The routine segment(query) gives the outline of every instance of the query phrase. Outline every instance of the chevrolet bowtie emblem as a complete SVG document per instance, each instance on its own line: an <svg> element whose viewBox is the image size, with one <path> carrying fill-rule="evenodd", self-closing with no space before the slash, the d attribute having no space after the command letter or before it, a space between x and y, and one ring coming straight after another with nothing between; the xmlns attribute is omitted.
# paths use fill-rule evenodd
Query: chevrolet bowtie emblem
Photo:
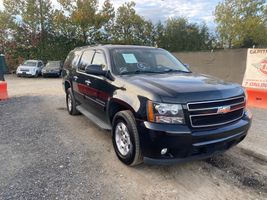
<svg viewBox="0 0 267 200"><path fill-rule="evenodd" d="M220 106L219 108L218 106L217 114L223 114L227 113L231 111L231 106Z"/></svg>

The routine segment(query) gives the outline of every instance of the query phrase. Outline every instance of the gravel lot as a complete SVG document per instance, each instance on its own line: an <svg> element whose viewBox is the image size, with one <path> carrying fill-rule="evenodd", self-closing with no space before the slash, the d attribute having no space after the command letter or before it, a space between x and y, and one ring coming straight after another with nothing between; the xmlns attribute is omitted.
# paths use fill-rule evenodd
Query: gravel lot
<svg viewBox="0 0 267 200"><path fill-rule="evenodd" d="M7 78L10 100L0 102L0 199L143 199L201 199L205 200L214 199L267 199L267 127L266 122L267 110L252 109L254 116L253 125L247 138L240 144L224 154L205 161L199 161L173 166L154 166L142 165L135 168L127 167L119 162L113 150L110 133L99 129L82 115L73 117L68 114L65 107L65 95L62 89L61 79L25 78L18 78L10 74Z"/></svg>

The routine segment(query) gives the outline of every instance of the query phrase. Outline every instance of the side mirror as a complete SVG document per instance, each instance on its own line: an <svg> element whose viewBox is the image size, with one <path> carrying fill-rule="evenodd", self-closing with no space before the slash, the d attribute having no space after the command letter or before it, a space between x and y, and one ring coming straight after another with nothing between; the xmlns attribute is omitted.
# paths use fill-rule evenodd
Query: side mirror
<svg viewBox="0 0 267 200"><path fill-rule="evenodd" d="M85 73L90 74L96 75L100 75L104 76L108 73L107 72L105 69L104 71L101 65L92 64L85 67Z"/></svg>
<svg viewBox="0 0 267 200"><path fill-rule="evenodd" d="M188 68L190 68L190 65L185 63L184 62L184 66Z"/></svg>

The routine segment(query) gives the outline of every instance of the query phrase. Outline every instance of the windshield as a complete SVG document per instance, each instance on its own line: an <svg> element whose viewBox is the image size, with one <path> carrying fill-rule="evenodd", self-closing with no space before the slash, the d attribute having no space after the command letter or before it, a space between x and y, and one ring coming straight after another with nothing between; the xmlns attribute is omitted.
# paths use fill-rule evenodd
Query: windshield
<svg viewBox="0 0 267 200"><path fill-rule="evenodd" d="M23 65L32 67L36 67L37 66L37 62L33 61L25 61L23 64Z"/></svg>
<svg viewBox="0 0 267 200"><path fill-rule="evenodd" d="M62 62L58 61L51 61L47 63L45 67L48 68L60 68L60 63Z"/></svg>
<svg viewBox="0 0 267 200"><path fill-rule="evenodd" d="M123 74L151 73L159 73L178 72L182 72L189 73L190 71L177 59L173 55L166 51L161 49L136 48L124 48L122 49L115 49L112 51L112 55L114 63L114 73L122 75Z"/></svg>

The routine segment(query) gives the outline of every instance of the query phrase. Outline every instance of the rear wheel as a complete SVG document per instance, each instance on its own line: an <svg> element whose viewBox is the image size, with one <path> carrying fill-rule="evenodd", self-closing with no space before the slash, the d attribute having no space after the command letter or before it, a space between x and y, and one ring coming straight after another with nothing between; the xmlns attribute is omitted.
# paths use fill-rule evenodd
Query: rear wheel
<svg viewBox="0 0 267 200"><path fill-rule="evenodd" d="M139 164L142 163L143 159L141 152L140 145L139 134L137 130L135 119L131 111L127 110L125 111L121 111L117 113L114 117L113 121L112 138L114 149L118 158L125 164L127 165L134 166Z"/></svg>
<svg viewBox="0 0 267 200"><path fill-rule="evenodd" d="M39 74L38 75L38 71L37 70L34 76L36 78L37 78Z"/></svg>
<svg viewBox="0 0 267 200"><path fill-rule="evenodd" d="M76 115L80 114L78 110L76 108L76 102L71 89L72 88L68 88L67 90L66 97L66 101L68 113L71 115Z"/></svg>

